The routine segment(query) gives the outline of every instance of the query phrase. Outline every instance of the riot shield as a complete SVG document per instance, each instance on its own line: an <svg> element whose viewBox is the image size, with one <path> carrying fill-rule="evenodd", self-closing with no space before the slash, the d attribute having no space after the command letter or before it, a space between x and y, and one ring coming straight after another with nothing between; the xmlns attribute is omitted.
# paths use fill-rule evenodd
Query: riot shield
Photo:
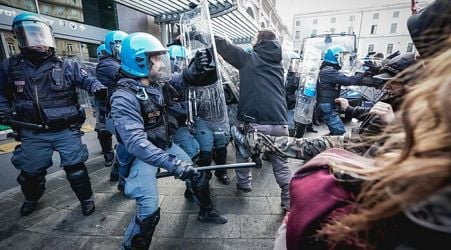
<svg viewBox="0 0 451 250"><path fill-rule="evenodd" d="M315 44L311 41L307 41L304 45L303 58L300 69L300 78L299 87L297 91L296 98L296 104L294 112L294 120L299 123L304 124L308 124L312 122L313 115L316 98L316 86L319 73L320 69L321 59L321 50L315 46Z"/></svg>
<svg viewBox="0 0 451 250"><path fill-rule="evenodd" d="M196 87L189 86L188 90L188 108L189 116L188 123L193 124L196 119L201 119L209 124L210 128L214 131L229 131L229 126L226 103L223 88L223 83L221 71L221 67L219 67L218 57L214 40L210 18L208 1L202 0L198 6L189 11L182 14L180 19L181 31L183 35L182 44L188 50L188 55L186 65L194 56L198 50L208 50L213 58L212 62L216 65L218 80L213 84L208 86Z"/></svg>

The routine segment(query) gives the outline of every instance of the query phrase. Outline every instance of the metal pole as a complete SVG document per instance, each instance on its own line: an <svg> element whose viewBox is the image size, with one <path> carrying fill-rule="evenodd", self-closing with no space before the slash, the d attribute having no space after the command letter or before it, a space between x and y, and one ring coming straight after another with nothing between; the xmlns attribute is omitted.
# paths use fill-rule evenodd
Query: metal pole
<svg viewBox="0 0 451 250"><path fill-rule="evenodd" d="M257 165L253 162L250 162L246 163L242 163L228 164L211 166L199 167L196 168L196 170L200 172L203 171L213 170L226 169L230 169L247 168L254 167ZM169 172L161 172L156 175L156 179L161 178L173 176L173 174Z"/></svg>

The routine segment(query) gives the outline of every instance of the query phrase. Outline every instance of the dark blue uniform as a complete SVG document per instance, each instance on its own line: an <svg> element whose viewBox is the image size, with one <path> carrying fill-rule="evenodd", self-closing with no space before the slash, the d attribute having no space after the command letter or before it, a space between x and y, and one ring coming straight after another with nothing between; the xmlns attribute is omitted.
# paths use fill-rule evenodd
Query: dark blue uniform
<svg viewBox="0 0 451 250"><path fill-rule="evenodd" d="M335 109L335 99L339 97L342 85L348 86L353 85L363 85L364 78L364 74L359 74L355 76L347 76L342 73L337 69L331 66L325 66L320 70L318 82L317 87L317 100L318 106L321 112L321 116L327 125L330 131L330 135L343 135L346 131L344 125L337 113Z"/></svg>
<svg viewBox="0 0 451 250"><path fill-rule="evenodd" d="M52 155L55 150L60 153L61 165L67 173L67 177L73 190L81 202L92 198L92 191L87 171L84 163L88 157L87 147L81 141L82 132L80 130L81 124L85 121L84 112L78 103L77 92L77 87L92 93L103 87L101 83L87 73L85 69L78 63L70 59L62 59L53 55L37 66L19 55L4 60L0 66L0 113L10 113L14 110L13 119L44 126L46 129L15 128L20 133L22 145L13 152L12 161L16 168L21 170L18 180L27 201L36 202L43 194L45 187L45 179L46 169L52 166Z"/></svg>
<svg viewBox="0 0 451 250"><path fill-rule="evenodd" d="M108 121L110 114L111 109L109 104L107 100L100 100L96 99L95 102L97 117L96 126L95 130L97 131L98 137L102 150L105 160L105 165L109 167L113 163L114 157L114 152L112 146L112 135L115 131L107 128L110 127L105 124L113 121ZM102 84L108 88L108 93L112 93L114 91L118 74L120 68L120 64L113 56L105 55L100 57L96 69L96 77ZM118 173L118 161L114 165L111 170L110 177L111 180L116 180L119 178Z"/></svg>

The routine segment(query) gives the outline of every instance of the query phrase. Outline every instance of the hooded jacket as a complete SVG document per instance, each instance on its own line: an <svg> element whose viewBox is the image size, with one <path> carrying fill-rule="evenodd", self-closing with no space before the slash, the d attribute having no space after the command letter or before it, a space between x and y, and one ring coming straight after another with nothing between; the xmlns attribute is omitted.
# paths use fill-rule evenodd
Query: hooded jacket
<svg viewBox="0 0 451 250"><path fill-rule="evenodd" d="M216 47L217 51L226 61L239 70L240 82L240 98L238 106L238 120L244 121L246 116L252 117L251 122L263 125L287 125L287 107L285 99L284 74L282 63L282 52L280 42L273 40L264 40L258 43L254 47L253 52L246 52L241 48L232 44L223 38L215 37Z"/></svg>

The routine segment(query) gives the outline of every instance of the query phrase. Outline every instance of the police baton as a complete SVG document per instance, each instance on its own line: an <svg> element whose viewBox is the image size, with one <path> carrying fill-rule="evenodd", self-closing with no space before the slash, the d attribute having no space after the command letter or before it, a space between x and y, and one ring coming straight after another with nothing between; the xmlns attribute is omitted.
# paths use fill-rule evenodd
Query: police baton
<svg viewBox="0 0 451 250"><path fill-rule="evenodd" d="M219 165L200 167L196 167L196 170L199 172L213 170L229 169L233 169L246 168L254 167L257 165L253 162L249 162L247 163L241 163L229 164ZM169 172L161 172L156 174L156 179L161 178L173 176L173 174Z"/></svg>
<svg viewBox="0 0 451 250"><path fill-rule="evenodd" d="M32 129L44 129L45 127L43 125L31 123L21 121L13 120L8 120L7 123L12 126L14 127L18 127Z"/></svg>

